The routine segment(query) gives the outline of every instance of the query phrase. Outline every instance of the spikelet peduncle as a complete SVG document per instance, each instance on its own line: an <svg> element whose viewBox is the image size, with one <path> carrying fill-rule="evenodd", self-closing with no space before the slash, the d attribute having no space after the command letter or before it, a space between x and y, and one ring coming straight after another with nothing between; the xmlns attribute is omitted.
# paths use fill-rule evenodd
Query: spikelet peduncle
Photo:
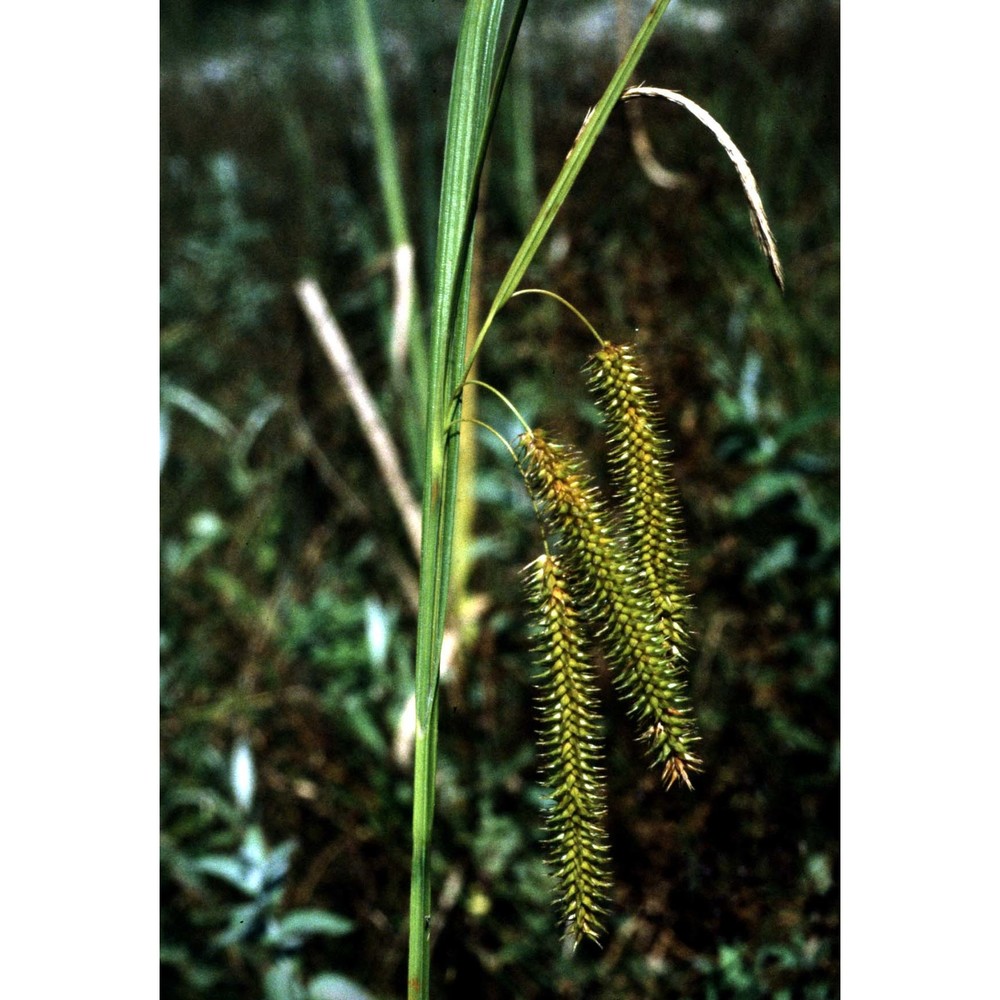
<svg viewBox="0 0 1000 1000"><path fill-rule="evenodd" d="M540 741L544 771L554 804L548 813L548 860L556 878L567 933L576 945L585 936L598 941L611 882L608 872L608 847L604 824L606 809L603 770L601 766L600 724L593 667L587 658L576 611L557 557L546 553L528 567L540 641L538 648Z"/></svg>
<svg viewBox="0 0 1000 1000"><path fill-rule="evenodd" d="M662 766L667 787L679 779L690 786L688 773L701 765L691 746L698 739L684 690L683 664L673 654L668 638L659 621L659 612L629 547L615 536L603 504L584 467L582 457L571 449L548 439L541 431L534 431L520 437L525 460L525 479L547 527L561 536L562 550L567 556L566 574L571 594L578 603L581 621L595 638L600 637L615 671L615 683L648 741L654 762Z"/></svg>

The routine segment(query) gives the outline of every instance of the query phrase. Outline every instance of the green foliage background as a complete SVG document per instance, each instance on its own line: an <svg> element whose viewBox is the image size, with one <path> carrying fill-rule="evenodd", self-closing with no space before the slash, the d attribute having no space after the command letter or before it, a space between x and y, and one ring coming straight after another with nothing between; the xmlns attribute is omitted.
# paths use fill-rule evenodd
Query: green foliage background
<svg viewBox="0 0 1000 1000"><path fill-rule="evenodd" d="M443 693L434 869L440 900L434 928L435 995L484 998L831 997L838 995L838 635L839 631L838 124L838 5L788 1L673 5L640 67L645 83L678 89L706 107L736 140L756 172L787 272L786 296L772 288L728 161L703 129L676 109L641 108L659 158L694 181L675 194L650 188L630 152L626 115L614 114L531 275L588 314L605 336L637 340L648 362L673 449L690 550L696 637L690 677L706 766L693 792L662 792L608 689L609 808L615 884L607 945L568 953L560 939L543 860L528 626L518 569L537 554L538 532L523 488L501 446L482 436L472 593L483 597L466 653ZM387 234L346 12L337 0L276 4L191 1L162 7L162 764L162 989L164 997L291 997L308 981L314 996L400 996L405 976L411 774L395 753L400 713L412 688L412 560L355 421L292 295L291 282L313 269L401 443L408 441L404 405L389 384ZM544 191L614 64L614 8L561 2L531 4L524 29L532 114L503 113L488 172L481 274L488 290L501 278L533 209L524 148L533 151L535 184ZM376 5L421 278L432 261L443 124L460 3ZM486 343L482 373L534 420L575 441L600 463L605 442L581 374L590 338L551 302L530 297L510 303ZM257 793L248 813L232 803L229 756L244 739L256 763ZM211 858L246 859L249 842L264 880L251 885ZM511 417L484 397L481 414L512 438ZM237 909L251 900L261 926L242 931Z"/></svg>

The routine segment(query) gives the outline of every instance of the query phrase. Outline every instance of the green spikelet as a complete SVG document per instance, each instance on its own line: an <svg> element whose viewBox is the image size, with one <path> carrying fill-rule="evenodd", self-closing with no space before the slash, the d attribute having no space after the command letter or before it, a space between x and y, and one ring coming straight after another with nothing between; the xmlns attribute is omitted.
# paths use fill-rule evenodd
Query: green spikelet
<svg viewBox="0 0 1000 1000"><path fill-rule="evenodd" d="M684 547L676 491L671 475L667 444L650 404L652 396L646 374L632 347L608 343L592 357L588 366L591 384L608 424L611 468L628 543L652 597L675 658L681 659L689 644L685 621L690 602L685 589Z"/></svg>
<svg viewBox="0 0 1000 1000"><path fill-rule="evenodd" d="M531 595L535 604L541 642L539 649L538 705L541 724L540 737L544 770L554 803L548 815L548 859L556 877L567 933L577 945L584 935L598 941L609 888L607 836L604 829L605 801L599 732L600 727L593 668L586 659L578 619L557 559L547 553L531 564Z"/></svg>
<svg viewBox="0 0 1000 1000"><path fill-rule="evenodd" d="M629 549L618 540L609 525L604 506L583 467L582 458L567 447L548 440L539 430L520 437L524 452L526 481L547 526L561 534L570 591L579 605L581 619L603 639L608 657L615 669L615 682L648 740L655 763L663 765L663 775L668 787L678 778L690 786L688 770L697 770L701 763L690 747L698 739L684 692L683 667L672 652L656 606Z"/></svg>

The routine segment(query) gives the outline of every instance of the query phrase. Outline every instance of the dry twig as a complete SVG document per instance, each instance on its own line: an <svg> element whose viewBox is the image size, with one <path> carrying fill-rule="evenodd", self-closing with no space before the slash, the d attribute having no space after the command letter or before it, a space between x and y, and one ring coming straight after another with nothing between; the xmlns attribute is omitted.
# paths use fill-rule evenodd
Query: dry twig
<svg viewBox="0 0 1000 1000"><path fill-rule="evenodd" d="M419 561L421 542L421 517L420 510L409 488L397 450L344 337L317 282L311 278L302 278L295 285L296 295L331 363L354 411L375 458L380 475L401 517L414 553Z"/></svg>

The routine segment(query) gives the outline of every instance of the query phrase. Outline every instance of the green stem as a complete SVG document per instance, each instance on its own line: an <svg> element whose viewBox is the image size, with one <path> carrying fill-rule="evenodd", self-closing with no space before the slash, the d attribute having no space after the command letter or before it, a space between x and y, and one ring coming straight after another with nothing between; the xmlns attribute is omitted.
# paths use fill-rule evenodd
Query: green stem
<svg viewBox="0 0 1000 1000"><path fill-rule="evenodd" d="M411 376L408 394L407 429L413 454L421 454L423 449L423 423L427 406L427 348L419 320L420 310L412 266L413 246L407 220L401 175L389 102L369 0L350 0L350 14L363 78L369 118L373 131L376 162L383 204L393 250L394 276L402 255L411 262L409 292L396 288L396 295L407 294L408 302L396 304L396 308L404 307L409 317L406 326L406 346L401 350L394 342L390 360L395 370L399 358L409 353ZM403 372L393 370L397 386L402 382ZM394 322L393 337L397 335Z"/></svg>
<svg viewBox="0 0 1000 1000"><path fill-rule="evenodd" d="M427 725L422 724L419 711L417 717L414 756L415 783L413 809L413 861L409 916L410 942L407 996L412 1000L429 998L429 971L430 893L429 850L434 808L434 777L436 770L438 718L438 704L436 699ZM428 781L416 776L430 776Z"/></svg>
<svg viewBox="0 0 1000 1000"><path fill-rule="evenodd" d="M382 195L391 241L394 246L410 243L402 192L402 186L385 83L370 9L368 0L351 0L350 11L360 61L375 145L376 159Z"/></svg>
<svg viewBox="0 0 1000 1000"><path fill-rule="evenodd" d="M540 288L528 288L512 293L511 298L532 294L536 294L546 296L551 298L558 302L575 315L583 323L598 342L601 347L605 346L605 341L586 317L574 306L568 301L561 296L548 290Z"/></svg>
<svg viewBox="0 0 1000 1000"><path fill-rule="evenodd" d="M456 57L449 108L439 220L432 318L425 453L423 517L415 680L416 725L414 755L413 854L411 881L408 982L408 1000L426 1000L429 996L429 932L431 905L429 862L436 768L440 661L449 588L457 485L457 426L449 430L445 411L459 385L463 366L470 277L469 259L476 193L491 122L490 94L504 0L470 0L464 17Z"/></svg>
<svg viewBox="0 0 1000 1000"><path fill-rule="evenodd" d="M493 386L489 384L476 379L468 379L466 384L478 386L491 392L497 396L508 408L512 414L524 428L527 434L531 434L531 429L518 410L508 398L501 392Z"/></svg>

